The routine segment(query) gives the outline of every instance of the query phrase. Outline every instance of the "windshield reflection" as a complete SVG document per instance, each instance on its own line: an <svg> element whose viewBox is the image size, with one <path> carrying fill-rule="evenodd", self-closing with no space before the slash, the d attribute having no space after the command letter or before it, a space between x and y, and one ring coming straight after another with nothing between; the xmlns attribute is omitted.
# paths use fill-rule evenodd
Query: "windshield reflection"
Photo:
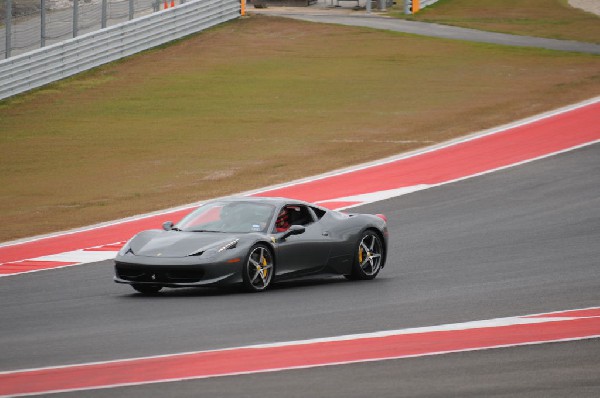
<svg viewBox="0 0 600 398"><path fill-rule="evenodd" d="M203 205L180 221L175 227L180 230L190 232L212 232L235 233L265 232L270 224L275 209L273 205L261 203L239 201L231 202L225 201L221 202L217 201Z"/></svg>

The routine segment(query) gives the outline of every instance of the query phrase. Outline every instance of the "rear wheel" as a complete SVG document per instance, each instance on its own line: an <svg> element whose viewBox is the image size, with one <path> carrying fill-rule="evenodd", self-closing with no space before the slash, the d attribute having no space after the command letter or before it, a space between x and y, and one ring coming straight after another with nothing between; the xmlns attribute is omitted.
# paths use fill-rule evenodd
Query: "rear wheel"
<svg viewBox="0 0 600 398"><path fill-rule="evenodd" d="M154 295L158 293L162 288L161 286L152 285L136 284L132 284L133 289L143 294L148 295Z"/></svg>
<svg viewBox="0 0 600 398"><path fill-rule="evenodd" d="M251 248L247 257L243 272L243 281L245 290L252 292L258 292L267 289L271 282L274 270L274 263L272 254L269 248L263 244L257 244Z"/></svg>
<svg viewBox="0 0 600 398"><path fill-rule="evenodd" d="M371 230L367 230L362 234L355 251L354 260L351 274L346 276L348 279L357 280L367 280L374 279L380 271L385 250L382 242L378 234Z"/></svg>

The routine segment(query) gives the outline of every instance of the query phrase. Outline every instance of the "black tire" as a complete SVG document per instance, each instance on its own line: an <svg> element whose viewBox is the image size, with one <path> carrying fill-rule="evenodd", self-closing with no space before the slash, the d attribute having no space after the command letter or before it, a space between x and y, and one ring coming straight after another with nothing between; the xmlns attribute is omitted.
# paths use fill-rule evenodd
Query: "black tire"
<svg viewBox="0 0 600 398"><path fill-rule="evenodd" d="M147 295L155 295L163 288L160 286L152 285L136 284L131 284L132 288L138 292Z"/></svg>
<svg viewBox="0 0 600 398"><path fill-rule="evenodd" d="M264 244L257 244L251 247L246 257L243 269L243 289L249 292L258 292L266 290L270 286L274 273L274 260L273 255L269 247Z"/></svg>
<svg viewBox="0 0 600 398"><path fill-rule="evenodd" d="M382 241L379 235L374 230L366 230L360 237L355 248L353 265L351 274L346 276L347 279L354 280L371 280L375 278L381 269L385 255L385 249Z"/></svg>

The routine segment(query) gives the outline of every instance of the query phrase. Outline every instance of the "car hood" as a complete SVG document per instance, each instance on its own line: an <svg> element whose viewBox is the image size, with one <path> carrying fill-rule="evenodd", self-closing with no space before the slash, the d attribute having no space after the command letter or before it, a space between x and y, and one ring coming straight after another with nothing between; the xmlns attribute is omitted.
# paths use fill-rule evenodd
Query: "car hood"
<svg viewBox="0 0 600 398"><path fill-rule="evenodd" d="M130 243L131 250L137 255L155 257L185 257L213 248L217 249L237 238L235 234L200 232L164 231L146 231L136 236Z"/></svg>

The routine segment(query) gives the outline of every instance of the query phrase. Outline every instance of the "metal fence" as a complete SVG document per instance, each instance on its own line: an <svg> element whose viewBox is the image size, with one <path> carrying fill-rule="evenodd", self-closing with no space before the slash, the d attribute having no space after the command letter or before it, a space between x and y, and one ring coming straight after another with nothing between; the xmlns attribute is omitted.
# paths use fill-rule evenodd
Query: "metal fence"
<svg viewBox="0 0 600 398"><path fill-rule="evenodd" d="M73 38L0 61L0 100L11 96L75 74L185 36L205 29L240 16L240 0L187 0L185 4L157 12Z"/></svg>
<svg viewBox="0 0 600 398"><path fill-rule="evenodd" d="M185 0L39 0L0 0L0 59L2 59L66 40L90 32L118 24L145 15L184 3Z"/></svg>

